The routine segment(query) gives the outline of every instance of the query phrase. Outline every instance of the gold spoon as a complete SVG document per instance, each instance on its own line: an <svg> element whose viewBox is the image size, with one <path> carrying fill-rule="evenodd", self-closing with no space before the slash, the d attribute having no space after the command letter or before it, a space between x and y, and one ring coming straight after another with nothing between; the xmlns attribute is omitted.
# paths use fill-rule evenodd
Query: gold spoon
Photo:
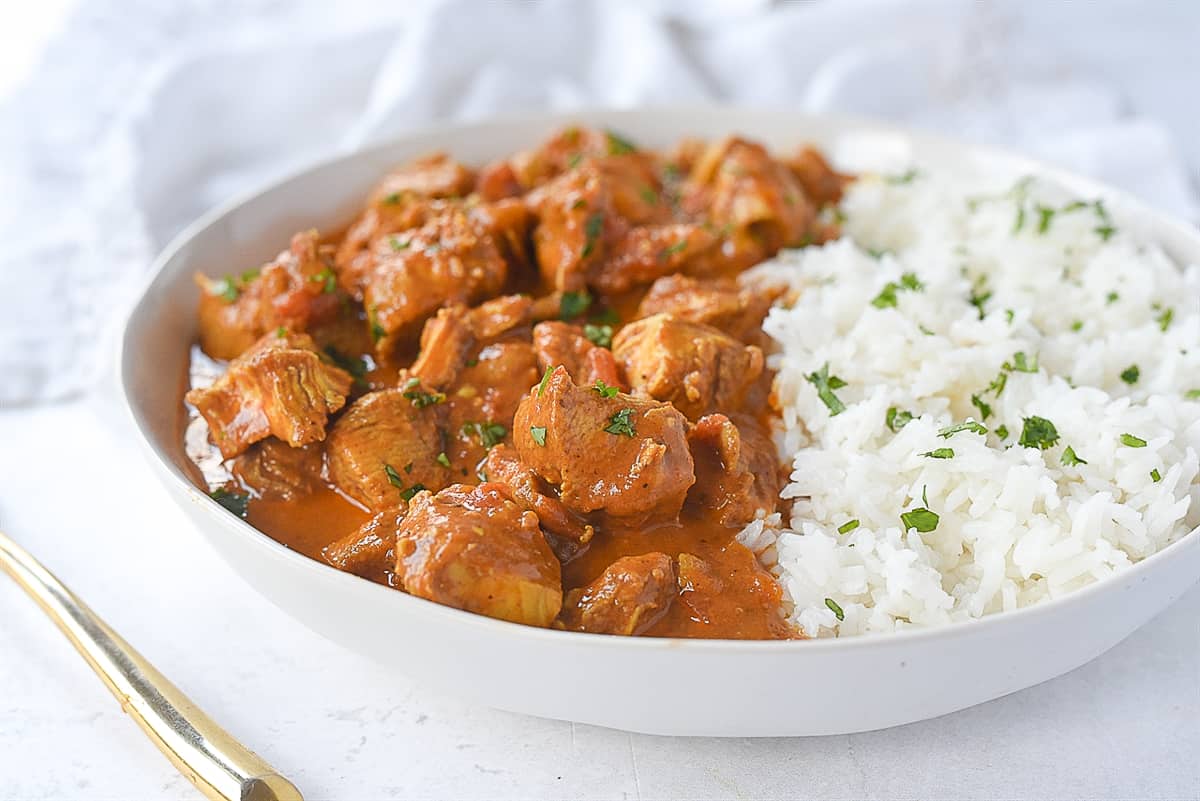
<svg viewBox="0 0 1200 801"><path fill-rule="evenodd" d="M215 801L303 801L300 791L274 769L221 728L26 551L0 531L0 566L31 596L62 631L152 741L206 797Z"/></svg>

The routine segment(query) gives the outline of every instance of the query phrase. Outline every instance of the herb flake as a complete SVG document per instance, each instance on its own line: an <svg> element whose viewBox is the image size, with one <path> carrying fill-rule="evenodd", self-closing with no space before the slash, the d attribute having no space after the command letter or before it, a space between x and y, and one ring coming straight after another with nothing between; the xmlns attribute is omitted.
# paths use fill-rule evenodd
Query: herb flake
<svg viewBox="0 0 1200 801"><path fill-rule="evenodd" d="M1128 433L1122 433L1119 438L1121 443L1127 447L1136 448L1142 448L1147 446L1147 441L1143 439Z"/></svg>
<svg viewBox="0 0 1200 801"><path fill-rule="evenodd" d="M844 621L844 612L838 603L831 598L825 598L824 600L825 606L832 611L839 622Z"/></svg>
<svg viewBox="0 0 1200 801"><path fill-rule="evenodd" d="M563 292L560 299L560 318L567 321L572 320L585 313L592 303L592 297L586 289L575 292Z"/></svg>
<svg viewBox="0 0 1200 801"><path fill-rule="evenodd" d="M595 345L602 348L611 349L612 344L613 330L612 325L605 325L588 323L583 326L584 336Z"/></svg>
<svg viewBox="0 0 1200 801"><path fill-rule="evenodd" d="M631 418L634 410L631 408L623 408L611 416L608 425L605 426L603 430L608 433L616 435L624 435L632 438L637 434Z"/></svg>
<svg viewBox="0 0 1200 801"><path fill-rule="evenodd" d="M1024 419L1023 429L1018 442L1021 446L1044 450L1054 446L1060 438L1056 428L1052 422L1047 419L1036 416L1031 416Z"/></svg>
<svg viewBox="0 0 1200 801"><path fill-rule="evenodd" d="M953 448L946 447L942 447L920 454L920 455L925 457L939 459L949 459L954 458L955 454Z"/></svg>
<svg viewBox="0 0 1200 801"><path fill-rule="evenodd" d="M828 409L831 416L835 416L845 411L845 405L834 393L835 389L845 386L845 382L838 377L829 375L829 365L827 361L821 369L807 376L807 380L816 388L818 396Z"/></svg>
<svg viewBox="0 0 1200 801"><path fill-rule="evenodd" d="M904 410L900 410L895 407L890 407L887 411L885 418L885 422L887 426L893 433L897 433L906 425L914 419L914 415L910 412Z"/></svg>
<svg viewBox="0 0 1200 801"><path fill-rule="evenodd" d="M851 532L860 526L860 521L857 519L851 519L837 528L837 532L843 535Z"/></svg>
<svg viewBox="0 0 1200 801"><path fill-rule="evenodd" d="M530 426L530 435L533 440L538 446L545 447L547 432L547 428L538 426Z"/></svg>
<svg viewBox="0 0 1200 801"><path fill-rule="evenodd" d="M937 434L942 438L947 439L957 433L967 431L983 435L988 434L988 428L973 420L967 420L967 421L940 429Z"/></svg>
<svg viewBox="0 0 1200 801"><path fill-rule="evenodd" d="M1085 465L1089 463L1077 455L1072 446L1067 446L1061 455L1060 460L1061 464L1065 466L1070 466Z"/></svg>
<svg viewBox="0 0 1200 801"><path fill-rule="evenodd" d="M249 493L226 490L223 486L209 492L210 497L222 507L236 516L245 519L248 513Z"/></svg>
<svg viewBox="0 0 1200 801"><path fill-rule="evenodd" d="M1140 376L1140 371L1138 366L1135 364L1130 366L1120 373L1121 380L1130 385L1136 384Z"/></svg>

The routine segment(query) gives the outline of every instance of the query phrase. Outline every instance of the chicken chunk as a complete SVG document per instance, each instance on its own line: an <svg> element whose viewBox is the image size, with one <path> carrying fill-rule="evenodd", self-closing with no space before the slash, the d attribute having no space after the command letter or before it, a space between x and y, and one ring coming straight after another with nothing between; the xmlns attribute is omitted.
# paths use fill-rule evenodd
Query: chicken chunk
<svg viewBox="0 0 1200 801"><path fill-rule="evenodd" d="M394 506L423 489L439 490L453 481L453 473L438 457L446 451L446 411L437 394L419 386L371 392L354 402L331 428L326 445L328 476L342 492L369 509L376 510Z"/></svg>
<svg viewBox="0 0 1200 801"><path fill-rule="evenodd" d="M678 593L672 559L663 553L649 553L644 555L623 557L615 561L597 579L586 586L567 593L560 619L565 628L576 631L633 636L643 633L665 615Z"/></svg>
<svg viewBox="0 0 1200 801"><path fill-rule="evenodd" d="M327 417L345 404L353 380L350 374L322 360L312 339L307 334L267 334L230 364L226 372L208 388L190 390L185 396L187 402L193 404L208 423L212 439L226 459L239 455L251 445L272 435L295 447L324 440Z"/></svg>
<svg viewBox="0 0 1200 801"><path fill-rule="evenodd" d="M771 255L781 247L800 245L808 240L816 214L800 183L786 165L771 158L766 149L759 144L736 138L730 138L711 145L693 167L684 190L683 205L686 210L706 215L716 227L730 229L735 248L742 239L744 247L757 249L759 258Z"/></svg>
<svg viewBox="0 0 1200 801"><path fill-rule="evenodd" d="M311 493L318 485L323 461L323 449L316 443L297 448L275 438L268 438L252 446L233 461L232 472L242 485L248 488L258 497L270 500L292 500Z"/></svg>
<svg viewBox="0 0 1200 801"><path fill-rule="evenodd" d="M839 173L833 169L819 151L811 146L803 146L793 158L787 159L785 163L802 187L812 203L819 207L829 204L835 204L840 201L845 187L850 181L850 177Z"/></svg>
<svg viewBox="0 0 1200 801"><path fill-rule="evenodd" d="M336 568L379 583L387 583L387 578L394 565L394 551L398 528L407 511L406 505L382 510L357 529L323 548L321 554L325 561Z"/></svg>
<svg viewBox="0 0 1200 801"><path fill-rule="evenodd" d="M755 518L760 511L767 514L775 511L783 484L773 446L769 436L753 418L741 416L736 424L723 414L710 414L700 419L688 433L697 479L688 496L688 503L701 509L722 525L733 528L741 528Z"/></svg>
<svg viewBox="0 0 1200 801"><path fill-rule="evenodd" d="M452 198L465 196L472 191L476 178L469 168L443 153L433 153L396 169L387 175L373 191L370 200L373 205L411 193L417 196L431 198Z"/></svg>
<svg viewBox="0 0 1200 801"><path fill-rule="evenodd" d="M576 126L571 126L558 132L534 149L517 153L508 160L484 169L483 174L503 175L502 163L508 170L517 188L517 193L537 187L575 167L588 158L604 156L612 150L616 142L608 132ZM499 180L493 176L492 181Z"/></svg>
<svg viewBox="0 0 1200 801"><path fill-rule="evenodd" d="M565 506L582 515L598 512L615 521L630 525L676 520L687 492L695 480L692 459L686 444L686 421L682 414L668 404L622 394L612 395L575 385L565 369L558 366L522 400L515 416L513 438L519 457L542 478L556 487Z"/></svg>
<svg viewBox="0 0 1200 801"><path fill-rule="evenodd" d="M602 380L606 385L626 389L611 351L606 347L600 347L585 335L585 329L559 321L546 321L535 326L533 330L533 345L541 372L559 365L566 368L573 380L581 386L591 386ZM605 332L611 345L611 327Z"/></svg>
<svg viewBox="0 0 1200 801"><path fill-rule="evenodd" d="M410 369L411 374L419 376L427 385L442 389L453 383L479 344L493 341L505 333L528 322L532 299L523 295L510 295L490 300L471 310L459 303L440 309L436 316L426 321L421 337L420 353Z"/></svg>
<svg viewBox="0 0 1200 801"><path fill-rule="evenodd" d="M629 229L628 223L615 212L607 186L601 172L593 165L585 165L561 176L530 193L526 200L537 220L533 235L535 257L544 283L561 292L577 292L586 288L589 271L603 262L612 243L621 239Z"/></svg>
<svg viewBox="0 0 1200 801"><path fill-rule="evenodd" d="M686 269L689 262L714 247L719 239L706 227L690 224L643 225L630 230L614 244L606 258L593 266L589 276L589 284L607 294L621 293L659 278Z"/></svg>
<svg viewBox="0 0 1200 801"><path fill-rule="evenodd" d="M780 293L780 289L771 290L742 288L734 281L726 279L698 279L676 274L657 279L643 299L637 310L637 318L644 318L666 312L678 319L710 326L749 344L758 344L762 338L762 323L770 307Z"/></svg>
<svg viewBox="0 0 1200 801"><path fill-rule="evenodd" d="M692 421L711 411L736 409L763 371L764 357L760 348L746 345L711 327L679 319L667 314L659 314L627 324L613 340L613 352L635 394L670 402Z"/></svg>
<svg viewBox="0 0 1200 801"><path fill-rule="evenodd" d="M488 482L475 487L453 485L435 494L423 491L414 498L398 528L395 552L395 575L404 591L434 602L504 620L542 627L550 626L562 606L561 568L539 527L537 515L522 506L504 485Z"/></svg>
<svg viewBox="0 0 1200 801"><path fill-rule="evenodd" d="M295 234L288 249L262 268L219 279L198 275L195 279L203 291L198 311L200 344L205 353L215 359L232 360L248 349L264 335L282 328L288 331L305 332L312 326L336 317L343 297L336 291L336 281L331 260L320 246L318 232L311 230Z"/></svg>
<svg viewBox="0 0 1200 801"><path fill-rule="evenodd" d="M514 497L538 515L542 527L547 533L578 545L586 544L593 537L594 529L569 510L558 498L552 489L530 468L521 461L515 449L505 444L498 444L490 450L484 463L484 474L487 480L504 484L510 488Z"/></svg>
<svg viewBox="0 0 1200 801"><path fill-rule="evenodd" d="M508 266L492 236L462 209L449 209L433 218L402 241L403 246L377 257L364 289L364 300L378 356L387 362L402 345L416 339L426 318L442 306L453 303L470 303L498 293L507 280Z"/></svg>

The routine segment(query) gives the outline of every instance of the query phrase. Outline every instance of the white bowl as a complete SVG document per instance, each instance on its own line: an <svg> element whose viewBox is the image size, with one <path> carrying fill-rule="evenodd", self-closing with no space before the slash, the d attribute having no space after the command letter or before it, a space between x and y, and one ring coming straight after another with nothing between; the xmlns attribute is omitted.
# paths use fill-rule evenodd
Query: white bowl
<svg viewBox="0 0 1200 801"><path fill-rule="evenodd" d="M319 164L203 217L178 237L161 256L124 332L121 366L123 392L162 482L221 555L267 598L323 636L432 685L501 709L644 732L680 735L768 736L838 734L889 727L945 714L1034 685L1081 665L1106 651L1177 599L1200 577L1200 536L1193 534L1116 576L1050 603L955 626L872 637L785 642L708 641L597 636L524 627L447 608L342 573L287 549L224 510L193 484L179 426L189 347L197 338L195 272L224 273L263 262L285 246L292 232L309 227L331 228L348 223L368 190L390 166L440 148L474 164L530 146L554 129L571 122L611 127L648 146L666 146L684 136L717 137L737 132L781 149L809 141L830 149L849 136L883 136L934 167L966 163L1047 176L1086 196L1102 196L1119 222L1160 243L1176 260L1200 262L1200 233L1110 189L1011 155L860 121L781 112L712 109L616 111L534 116L424 130L389 144Z"/></svg>

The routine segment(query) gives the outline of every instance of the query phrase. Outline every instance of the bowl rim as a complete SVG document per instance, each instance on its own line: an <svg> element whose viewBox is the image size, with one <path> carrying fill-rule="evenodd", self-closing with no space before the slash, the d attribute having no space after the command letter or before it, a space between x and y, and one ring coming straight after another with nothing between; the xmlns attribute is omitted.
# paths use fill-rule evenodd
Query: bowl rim
<svg viewBox="0 0 1200 801"><path fill-rule="evenodd" d="M134 394L131 368L138 348L131 328L170 264L191 241L260 196L317 171L398 149L409 141L448 133L483 134L497 126L526 125L550 128L570 123L619 125L623 118L709 115L729 118L732 125L740 113L779 118L801 126L809 124L850 133L902 137L924 148L947 149L1049 179L1074 191L1099 196L1114 204L1115 217L1140 217L1160 233L1168 230L1194 248L1196 260L1200 263L1200 228L1157 209L1123 190L1004 148L980 144L863 116L795 111L766 106L723 104L682 104L624 108L592 106L566 111L503 114L465 121L443 121L421 125L384 140L305 163L236 194L196 218L171 238L151 263L126 313L117 345L116 377L125 410L138 434L138 443L154 472L199 505L215 525L225 526L269 557L312 576L315 581L341 584L345 591L379 599L378 603L409 605L411 614L439 616L449 624L475 628L496 635L581 646L662 651L686 650L719 653L815 653L906 647L909 643L953 639L1009 626L1088 604L1091 598L1143 579L1180 551L1200 548L1200 525L1155 553L1122 570L1083 587L1026 607L933 627L916 627L870 634L787 640L752 640L614 636L535 627L468 612L397 591L324 564L278 542L243 519L229 513L196 486L162 453L146 427Z"/></svg>

